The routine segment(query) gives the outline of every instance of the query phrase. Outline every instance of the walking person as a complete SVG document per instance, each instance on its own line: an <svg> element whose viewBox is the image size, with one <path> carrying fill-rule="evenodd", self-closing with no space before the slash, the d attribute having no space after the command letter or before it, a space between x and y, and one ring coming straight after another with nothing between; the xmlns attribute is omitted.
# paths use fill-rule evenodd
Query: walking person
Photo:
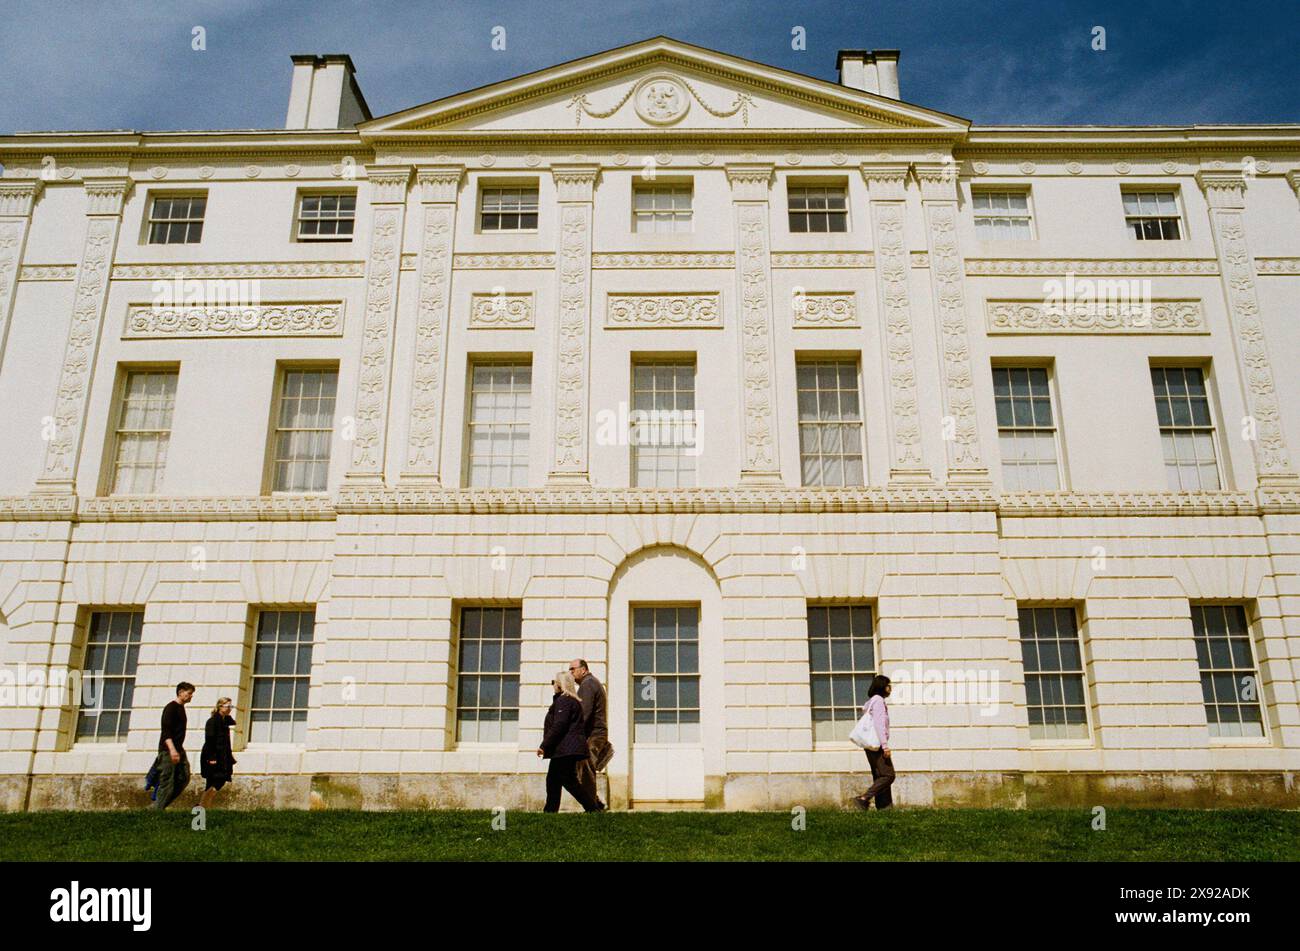
<svg viewBox="0 0 1300 951"><path fill-rule="evenodd" d="M233 700L228 697L222 697L217 702L205 726L205 740L201 753L201 775L207 782L199 804L205 809L212 808L217 792L232 780L235 761L232 752L230 730L235 724L233 717Z"/></svg>
<svg viewBox="0 0 1300 951"><path fill-rule="evenodd" d="M185 706L192 699L195 689L194 685L184 681L176 685L176 697L165 706L161 718L161 732L155 766L159 778L153 808L163 810L183 792L191 778L190 764L184 748L184 742L187 730L187 717Z"/></svg>
<svg viewBox="0 0 1300 951"><path fill-rule="evenodd" d="M587 740L589 756L577 764L577 779L589 799L596 803L598 811L607 810L607 805L599 798L597 786L597 775L613 756L613 748L608 739L607 710L607 699L604 687L591 671L585 659L574 659L569 666L569 671L577 683L577 693L583 709L584 730Z"/></svg>
<svg viewBox="0 0 1300 951"><path fill-rule="evenodd" d="M864 810L869 809L873 798L878 811L892 806L891 786L895 779L895 774L889 742L889 717L886 699L892 691L890 678L878 674L873 679L868 691L868 699L864 707L864 714L870 715L880 744L878 750L867 747L865 751L874 781L863 795L854 799L855 803Z"/></svg>
<svg viewBox="0 0 1300 951"><path fill-rule="evenodd" d="M576 681L568 671L559 671L553 680L554 696L544 722L544 734L537 756L550 759L546 782L546 797L545 812L558 812L561 799L561 789L567 790L583 807L585 812L598 811L596 801L588 796L577 780L576 769L578 762L587 758L589 753L583 726L582 704L578 698Z"/></svg>

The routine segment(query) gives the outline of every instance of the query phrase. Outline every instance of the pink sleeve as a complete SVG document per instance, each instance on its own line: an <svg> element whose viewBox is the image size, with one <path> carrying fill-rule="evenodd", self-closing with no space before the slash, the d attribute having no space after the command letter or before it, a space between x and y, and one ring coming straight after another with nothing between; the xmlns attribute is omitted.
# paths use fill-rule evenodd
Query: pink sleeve
<svg viewBox="0 0 1300 951"><path fill-rule="evenodd" d="M883 747L889 747L889 717L886 703L878 696L872 698L872 703L868 703L876 731L881 740Z"/></svg>

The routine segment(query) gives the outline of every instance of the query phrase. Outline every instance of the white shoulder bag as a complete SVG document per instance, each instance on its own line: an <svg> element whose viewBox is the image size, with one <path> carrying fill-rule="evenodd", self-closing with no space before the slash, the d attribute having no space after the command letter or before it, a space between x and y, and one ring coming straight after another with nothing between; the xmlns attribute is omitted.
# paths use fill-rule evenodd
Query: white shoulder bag
<svg viewBox="0 0 1300 951"><path fill-rule="evenodd" d="M871 712L867 710L859 720L848 738L857 746L875 751L881 749L881 741L875 726Z"/></svg>

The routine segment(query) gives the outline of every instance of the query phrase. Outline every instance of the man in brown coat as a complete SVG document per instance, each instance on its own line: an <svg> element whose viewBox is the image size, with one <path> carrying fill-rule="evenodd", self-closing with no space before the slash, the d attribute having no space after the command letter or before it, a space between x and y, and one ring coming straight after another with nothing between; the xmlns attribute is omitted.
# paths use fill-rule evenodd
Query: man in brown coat
<svg viewBox="0 0 1300 951"><path fill-rule="evenodd" d="M582 706L589 757L577 764L577 779L585 794L597 803L597 810L607 810L607 805L600 800L597 791L596 774L604 768L613 755L613 746L608 742L607 703L606 695L603 685L590 671L585 659L574 659L568 667L578 684L578 693Z"/></svg>

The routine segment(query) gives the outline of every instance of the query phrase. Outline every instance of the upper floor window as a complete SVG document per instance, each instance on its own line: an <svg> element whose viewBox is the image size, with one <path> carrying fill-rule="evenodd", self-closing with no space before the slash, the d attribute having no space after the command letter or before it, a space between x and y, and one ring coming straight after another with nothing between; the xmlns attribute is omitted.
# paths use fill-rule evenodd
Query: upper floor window
<svg viewBox="0 0 1300 951"><path fill-rule="evenodd" d="M297 235L299 241L350 241L354 233L356 210L356 193L336 193L332 194L305 194L300 196Z"/></svg>
<svg viewBox="0 0 1300 951"><path fill-rule="evenodd" d="M280 492L317 492L326 490L330 456L337 385L337 370L333 368L305 368L282 370L281 386L273 435L271 489Z"/></svg>
<svg viewBox="0 0 1300 951"><path fill-rule="evenodd" d="M692 187L688 184L672 185L636 185L633 192L633 225L635 233L690 233L692 229Z"/></svg>
<svg viewBox="0 0 1300 951"><path fill-rule="evenodd" d="M972 202L977 237L983 240L1032 240L1031 216L1028 191L985 191L973 191Z"/></svg>
<svg viewBox="0 0 1300 951"><path fill-rule="evenodd" d="M806 486L859 486L864 484L862 426L856 360L799 360L796 370L799 437L802 484Z"/></svg>
<svg viewBox="0 0 1300 951"><path fill-rule="evenodd" d="M151 494L161 491L168 453L178 375L176 370L142 370L128 372L122 392L114 435L113 464L109 491L114 494Z"/></svg>
<svg viewBox="0 0 1300 951"><path fill-rule="evenodd" d="M155 196L150 206L148 222L148 244L181 244L200 243L206 207L206 195L193 196Z"/></svg>
<svg viewBox="0 0 1300 951"><path fill-rule="evenodd" d="M1158 191L1123 191L1123 200L1127 226L1137 240L1178 240L1183 236L1176 192L1171 190Z"/></svg>
<svg viewBox="0 0 1300 951"><path fill-rule="evenodd" d="M1009 491L1052 491L1060 488L1056 436L1047 369L1040 367L994 367L993 372L994 390L1004 488Z"/></svg>
<svg viewBox="0 0 1300 951"><path fill-rule="evenodd" d="M847 200L845 187L841 185L827 185L805 186L789 185L788 192L789 231L793 233L847 232Z"/></svg>
<svg viewBox="0 0 1300 951"><path fill-rule="evenodd" d="M538 190L536 186L508 186L504 187L485 187L481 190L480 231L532 231L538 228Z"/></svg>
<svg viewBox="0 0 1300 951"><path fill-rule="evenodd" d="M633 367L633 400L630 437L634 486L672 488L695 485L696 431L695 406L695 365L693 361L636 362Z"/></svg>
<svg viewBox="0 0 1300 951"><path fill-rule="evenodd" d="M531 414L531 364L522 362L485 362L471 366L471 387L468 420L468 454L467 467L468 485L474 487L501 487L526 485L528 479L530 418Z"/></svg>
<svg viewBox="0 0 1300 951"><path fill-rule="evenodd" d="M1200 367L1154 366L1151 372L1169 489L1173 491L1195 491L1218 490L1220 486L1214 432L1204 374Z"/></svg>

